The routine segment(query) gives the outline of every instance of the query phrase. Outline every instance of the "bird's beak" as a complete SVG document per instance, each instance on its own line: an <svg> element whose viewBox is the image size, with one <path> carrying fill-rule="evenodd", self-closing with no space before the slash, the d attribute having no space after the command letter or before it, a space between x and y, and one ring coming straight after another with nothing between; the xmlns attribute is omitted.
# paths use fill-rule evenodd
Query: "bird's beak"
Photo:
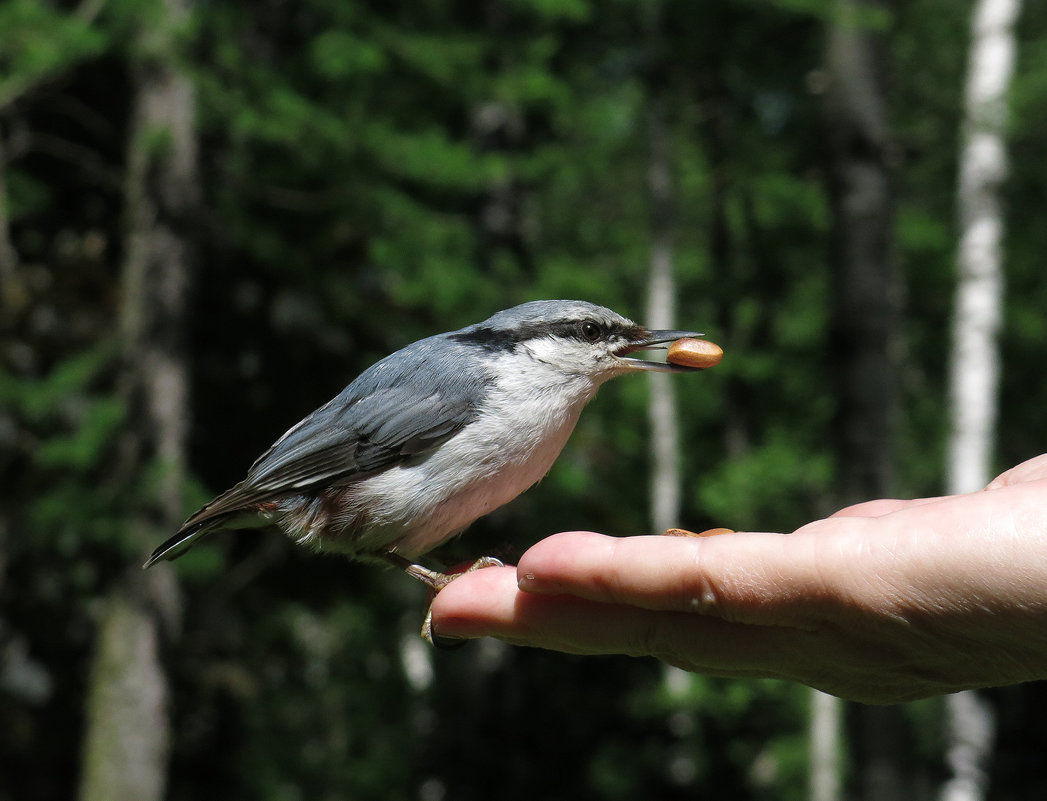
<svg viewBox="0 0 1047 801"><path fill-rule="evenodd" d="M678 330L654 330L646 332L646 336L640 341L633 343L618 351L617 355L625 362L630 369L664 372L695 372L701 368L682 366L661 362L630 358L626 358L628 354L640 351L659 350L666 350L673 341L684 338L692 338L704 336L701 332Z"/></svg>

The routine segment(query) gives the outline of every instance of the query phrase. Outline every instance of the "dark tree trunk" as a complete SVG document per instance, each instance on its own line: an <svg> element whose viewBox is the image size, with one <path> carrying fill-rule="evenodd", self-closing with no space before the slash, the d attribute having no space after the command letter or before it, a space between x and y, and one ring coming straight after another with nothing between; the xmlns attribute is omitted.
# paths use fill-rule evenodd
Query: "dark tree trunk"
<svg viewBox="0 0 1047 801"><path fill-rule="evenodd" d="M19 259L11 238L6 172L6 152L2 119L0 119L0 312L3 319L8 321L13 320L17 308L20 304L21 294L19 290L17 274Z"/></svg>
<svg viewBox="0 0 1047 801"><path fill-rule="evenodd" d="M893 206L889 162L890 147L885 110L885 78L880 56L881 37L860 24L856 11L887 5L881 0L838 0L838 16L829 32L825 105L829 186L834 220L831 261L834 293L834 316L832 334L838 398L837 439L839 498L844 503L861 502L888 492L892 484L892 437L896 406L894 344L897 319L895 281L891 248Z"/></svg>
<svg viewBox="0 0 1047 801"><path fill-rule="evenodd" d="M155 497L144 500L128 524L143 553L182 521L181 489L186 450L188 375L183 344L187 295L193 262L192 230L197 204L198 181L193 88L177 65L174 30L188 14L188 3L166 0L159 18L143 24L134 52L139 55L133 65L134 103L127 156L126 201L126 237L121 324L124 359L122 392L131 411L121 443L124 469L129 475L158 465L162 478ZM161 569L142 574L135 563L110 594L99 628L90 681L80 801L157 801L164 796L170 732L167 704L168 688L160 657L161 635L173 628L177 597L171 572Z"/></svg>
<svg viewBox="0 0 1047 801"><path fill-rule="evenodd" d="M826 60L827 82L825 105L829 188L834 220L832 267L834 315L832 331L833 365L837 378L836 458L839 506L889 495L892 485L893 433L896 403L894 346L897 312L892 257L892 196L890 172L891 147L885 110L885 72L882 59L883 36L863 24L864 13L887 8L885 0L838 0L829 30ZM857 788L865 801L895 801L906 797L903 748L904 720L899 707L854 707Z"/></svg>

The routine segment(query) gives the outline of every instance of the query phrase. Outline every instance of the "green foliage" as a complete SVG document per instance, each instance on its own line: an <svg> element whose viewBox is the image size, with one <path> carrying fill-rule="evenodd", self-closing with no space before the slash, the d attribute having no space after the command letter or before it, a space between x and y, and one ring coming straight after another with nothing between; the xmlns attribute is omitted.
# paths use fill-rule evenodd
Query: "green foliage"
<svg viewBox="0 0 1047 801"><path fill-rule="evenodd" d="M124 420L124 409L122 403L110 398L99 398L89 401L76 430L72 431L69 436L51 439L42 445L37 453L37 464L46 469L68 469L72 471L83 471L95 465L98 455L111 440Z"/></svg>
<svg viewBox="0 0 1047 801"><path fill-rule="evenodd" d="M338 787L355 798L407 797L397 789L402 783L400 763L410 762L410 752L399 736L399 727L383 724L385 718L409 718L412 700L402 694L405 677L380 649L360 648L360 644L382 640L383 610L358 604L340 603L320 612L292 603L254 629L251 649L260 661L247 689L251 700L246 736L238 745L242 785L254 799L277 799L321 797L327 788ZM316 715L316 699L321 698L325 714Z"/></svg>
<svg viewBox="0 0 1047 801"><path fill-rule="evenodd" d="M310 52L314 67L320 76L334 80L343 80L358 76L365 76L380 72L387 67L388 57L382 48L375 43L359 38L348 32L333 30L321 34L311 43Z"/></svg>
<svg viewBox="0 0 1047 801"><path fill-rule="evenodd" d="M44 211L52 201L51 193L46 185L20 172L13 172L8 178L7 182L8 186L7 209L9 217L16 221L25 216Z"/></svg>
<svg viewBox="0 0 1047 801"><path fill-rule="evenodd" d="M0 29L5 33L0 39L0 109L4 108L35 84L60 75L75 65L77 61L98 55L108 43L104 32L76 14L65 14L38 0L6 0L0 7Z"/></svg>
<svg viewBox="0 0 1047 801"><path fill-rule="evenodd" d="M585 297L642 320L652 236L648 183L652 98L665 107L674 198L671 218L679 325L703 330L727 352L715 371L677 378L686 483L681 525L788 531L832 509L834 388L828 260L831 213L824 180L819 71L831 0L659 2L660 28L649 4L527 0L498 3L197 3L175 30L159 28L154 0L118 0L65 13L58 4L12 0L0 4L0 107L12 236L34 307L0 323L0 461L7 488L0 501L3 625L13 621L58 688L46 709L0 695L0 801L73 796L75 755L92 611L114 578L137 568L145 536L160 541L151 510L171 468L152 458L131 475L122 470L121 443L139 421L121 391L111 322L119 295L129 60L174 53L196 82L204 210L189 228L201 252L184 352L194 380L187 512L238 480L258 453L375 359L419 337L478 321L499 308L537 297ZM430 684L417 684L404 657L425 603L403 576L300 552L271 530L209 537L173 566L186 593L182 633L167 644L175 722L170 798L683 798L794 799L806 794L806 691L784 683L686 677L648 661L573 659L485 645L429 656ZM905 311L896 344L902 363L898 495L939 491L954 238L953 191L968 7L948 0L917 0L857 21L887 33L896 193L895 246ZM511 558L539 536L571 527L624 535L648 531L647 383L625 378L600 392L547 480L458 541L463 557L504 547ZM1010 463L1043 449L1047 380L1041 367L1047 303L1042 206L1046 11L1025 10L1014 106L1001 458ZM937 707L911 710L920 770L933 772ZM155 33L145 52L128 52L143 27ZM155 130L146 147L162 153L168 133Z"/></svg>
<svg viewBox="0 0 1047 801"><path fill-rule="evenodd" d="M801 510L809 511L828 491L831 485L832 470L827 455L813 450L805 452L795 450L788 431L773 432L766 443L753 449L742 459L723 462L694 481L702 510L724 525L741 530L767 530L769 521L773 530L790 530L807 521Z"/></svg>
<svg viewBox="0 0 1047 801"><path fill-rule="evenodd" d="M25 419L31 424L46 425L72 411L68 408L76 397L88 391L92 383L104 369L108 367L114 358L114 349L111 343L105 342L95 347L74 355L57 365L50 374L38 380L20 379L7 372L0 372L0 408Z"/></svg>
<svg viewBox="0 0 1047 801"><path fill-rule="evenodd" d="M62 361L47 375L35 381L0 372L0 408L28 432L32 432L33 442L27 453L31 478L30 491L42 489L25 506L25 519L32 537L26 545L39 548L54 548L70 557L84 542L107 543L127 555L137 555L135 539L130 532L126 518L139 497L151 495L155 477L148 475L137 476L127 483L106 482L98 477L112 466L117 441L126 418L125 404L118 398L100 393L97 388L113 365L115 356L112 343L106 342Z"/></svg>
<svg viewBox="0 0 1047 801"><path fill-rule="evenodd" d="M739 791L756 798L805 798L803 778L806 774L807 758L804 721L808 690L794 685L770 680L746 681L717 679L666 668L659 683L634 693L631 702L634 715L665 719L677 739L670 753L670 769L680 777L691 775L692 781L726 790L730 782L737 783Z"/></svg>

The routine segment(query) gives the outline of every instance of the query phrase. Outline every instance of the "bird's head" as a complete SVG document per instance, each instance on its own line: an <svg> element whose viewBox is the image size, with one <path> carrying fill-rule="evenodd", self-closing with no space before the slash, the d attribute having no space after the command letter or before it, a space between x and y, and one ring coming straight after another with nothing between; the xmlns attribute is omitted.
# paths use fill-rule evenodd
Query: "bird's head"
<svg viewBox="0 0 1047 801"><path fill-rule="evenodd" d="M697 332L678 330L650 330L606 308L583 301L547 300L526 303L497 313L485 321L458 332L455 338L493 353L514 353L527 356L567 375L586 375L600 382L621 374L634 371L693 372L693 368L635 358L631 355L645 350L664 349L675 339L702 336Z"/></svg>

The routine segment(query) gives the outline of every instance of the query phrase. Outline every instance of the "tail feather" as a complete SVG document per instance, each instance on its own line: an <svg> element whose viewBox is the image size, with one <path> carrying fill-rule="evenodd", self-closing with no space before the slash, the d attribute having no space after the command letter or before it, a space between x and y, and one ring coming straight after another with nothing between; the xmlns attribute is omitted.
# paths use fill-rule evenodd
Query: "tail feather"
<svg viewBox="0 0 1047 801"><path fill-rule="evenodd" d="M238 518L249 517L252 522L248 524L256 526L262 523L252 511L230 505L223 508L217 504L224 501L227 496L223 495L193 514L181 527L179 531L156 548L144 564L142 568L149 568L158 561L173 560L181 556L199 539L214 530L235 525Z"/></svg>
<svg viewBox="0 0 1047 801"><path fill-rule="evenodd" d="M210 532L214 528L220 524L222 518L213 518L204 522L185 526L155 549L143 565L143 569L148 568L160 561L176 559L183 554L199 539Z"/></svg>
<svg viewBox="0 0 1047 801"><path fill-rule="evenodd" d="M183 554L199 539L214 529L225 527L233 519L261 505L245 492L243 481L216 498L189 517L181 527L179 531L156 548L144 564L142 568L148 568L159 561L176 559Z"/></svg>

